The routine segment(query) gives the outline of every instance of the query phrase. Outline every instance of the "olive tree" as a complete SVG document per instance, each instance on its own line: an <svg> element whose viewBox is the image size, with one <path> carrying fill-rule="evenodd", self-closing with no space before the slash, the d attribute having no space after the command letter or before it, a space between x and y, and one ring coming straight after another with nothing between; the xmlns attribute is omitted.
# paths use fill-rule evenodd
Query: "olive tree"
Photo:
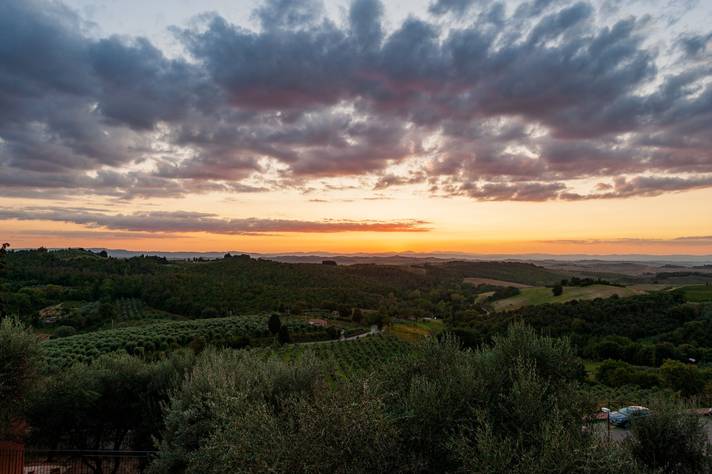
<svg viewBox="0 0 712 474"><path fill-rule="evenodd" d="M42 356L39 341L33 333L14 318L4 318L0 322L0 439L14 435L13 426L22 419L26 406L28 394L38 379Z"/></svg>

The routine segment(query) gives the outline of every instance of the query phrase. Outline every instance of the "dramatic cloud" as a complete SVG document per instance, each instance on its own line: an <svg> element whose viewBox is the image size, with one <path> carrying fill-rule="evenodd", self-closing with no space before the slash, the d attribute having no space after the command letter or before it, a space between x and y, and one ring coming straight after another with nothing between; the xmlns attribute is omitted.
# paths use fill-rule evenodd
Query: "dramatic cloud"
<svg viewBox="0 0 712 474"><path fill-rule="evenodd" d="M622 2L546 0L501 2L486 0L433 0L426 18L411 17L392 25L378 0L354 0L341 21L329 18L321 0L267 0L252 13L260 28L254 31L213 13L170 28L182 51L170 55L143 37L96 37L78 14L58 3L41 0L6 0L0 3L0 193L17 196L92 194L125 198L186 195L210 192L257 192L289 186L313 187L316 179L347 176L368 177L378 190L406 184L423 184L440 196L466 196L478 200L574 200L650 196L712 186L712 32L675 30L675 23L641 9L638 16L622 15ZM574 179L605 183L590 190L573 189ZM674 32L661 36L661 25Z"/></svg>
<svg viewBox="0 0 712 474"><path fill-rule="evenodd" d="M83 209L28 208L24 209L0 209L0 219L5 220L10 219L67 222L94 228L149 233L181 233L204 232L213 234L244 235L290 233L383 232L428 232L427 222L418 220L394 222L390 221L334 221L330 220L320 221L310 221L254 218L228 219L218 217L214 214L176 211L172 212L162 211L139 212L130 214L109 214Z"/></svg>

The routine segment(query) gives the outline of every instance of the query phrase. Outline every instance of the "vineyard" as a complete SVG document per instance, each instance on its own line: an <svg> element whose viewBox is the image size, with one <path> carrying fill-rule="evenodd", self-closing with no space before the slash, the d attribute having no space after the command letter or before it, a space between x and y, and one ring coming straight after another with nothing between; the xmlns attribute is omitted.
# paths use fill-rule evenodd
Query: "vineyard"
<svg viewBox="0 0 712 474"><path fill-rule="evenodd" d="M144 316L144 306L142 301L134 298L122 298L116 301L117 315L120 319L129 320L133 320L142 319Z"/></svg>
<svg viewBox="0 0 712 474"><path fill-rule="evenodd" d="M267 328L267 316L262 315L232 317L158 323L140 326L106 330L49 340L44 343L49 370L57 370L79 362L88 362L104 354L118 351L136 355L141 355L167 351L188 345L196 338L203 338L206 343L229 346L245 344L245 338L272 338ZM302 322L286 322L289 332L298 335L318 334L322 330Z"/></svg>
<svg viewBox="0 0 712 474"><path fill-rule="evenodd" d="M278 355L287 361L299 359L306 351L313 353L319 358L334 368L337 375L343 377L360 372L373 370L397 356L406 353L412 345L393 336L377 335L346 341L332 341L323 343L306 345L291 344L277 349Z"/></svg>

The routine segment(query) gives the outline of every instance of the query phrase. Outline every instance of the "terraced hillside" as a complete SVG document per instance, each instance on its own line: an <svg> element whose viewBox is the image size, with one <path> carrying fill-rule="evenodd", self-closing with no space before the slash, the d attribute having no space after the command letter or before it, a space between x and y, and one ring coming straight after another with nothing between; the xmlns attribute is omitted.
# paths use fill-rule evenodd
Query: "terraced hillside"
<svg viewBox="0 0 712 474"><path fill-rule="evenodd" d="M134 327L106 330L49 340L43 343L50 370L60 369L78 362L88 362L106 353L115 352L125 352L136 355L142 355L166 351L187 346L196 338L202 338L205 343L240 347L247 343L246 338L272 338L267 328L267 316L256 315L157 323ZM302 322L286 322L289 332L297 334L319 332L321 329Z"/></svg>

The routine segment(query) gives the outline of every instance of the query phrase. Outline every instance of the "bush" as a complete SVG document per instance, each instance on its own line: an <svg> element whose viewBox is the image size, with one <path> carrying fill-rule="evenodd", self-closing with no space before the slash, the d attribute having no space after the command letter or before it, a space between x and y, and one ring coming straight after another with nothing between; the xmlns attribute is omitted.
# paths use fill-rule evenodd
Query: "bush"
<svg viewBox="0 0 712 474"><path fill-rule="evenodd" d="M58 326L53 333L54 337L61 338L75 335L77 331L74 327L70 326L62 325L64 326Z"/></svg>
<svg viewBox="0 0 712 474"><path fill-rule="evenodd" d="M703 421L697 416L688 413L685 405L669 401L661 400L652 405L652 414L646 417L635 418L631 427L631 435L625 445L636 461L648 468L667 473L680 474L700 474L712 472L712 455Z"/></svg>

